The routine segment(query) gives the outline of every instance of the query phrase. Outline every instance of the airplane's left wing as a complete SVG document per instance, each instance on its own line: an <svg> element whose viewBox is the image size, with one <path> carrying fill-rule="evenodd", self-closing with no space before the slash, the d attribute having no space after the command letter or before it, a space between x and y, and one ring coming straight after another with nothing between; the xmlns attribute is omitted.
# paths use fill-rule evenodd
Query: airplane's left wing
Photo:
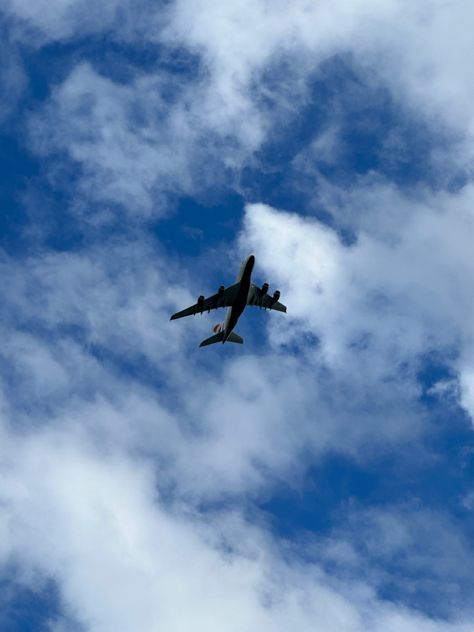
<svg viewBox="0 0 474 632"><path fill-rule="evenodd" d="M252 283L250 289L247 304L250 305L254 305L266 309L270 309L286 313L287 311L287 307L278 301L281 292L277 291L272 295L267 294L268 284L266 284L261 288Z"/></svg>
<svg viewBox="0 0 474 632"><path fill-rule="evenodd" d="M201 313L222 307L231 307L237 294L239 284L238 283L226 288L223 286L220 287L217 293L208 298L204 298L204 296L200 296L195 304L187 308L172 315L170 319L171 320L177 319L196 314Z"/></svg>

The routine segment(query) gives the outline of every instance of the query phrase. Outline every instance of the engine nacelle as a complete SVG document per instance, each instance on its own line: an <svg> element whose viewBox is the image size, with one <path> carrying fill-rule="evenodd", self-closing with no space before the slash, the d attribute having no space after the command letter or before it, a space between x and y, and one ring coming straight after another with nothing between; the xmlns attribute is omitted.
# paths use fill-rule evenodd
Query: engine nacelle
<svg viewBox="0 0 474 632"><path fill-rule="evenodd" d="M222 323L218 323L212 327L212 331L216 334L221 332L224 328L224 324Z"/></svg>
<svg viewBox="0 0 474 632"><path fill-rule="evenodd" d="M280 296L280 291L278 290L276 290L273 295L273 302L277 302L279 300Z"/></svg>
<svg viewBox="0 0 474 632"><path fill-rule="evenodd" d="M267 294L269 288L269 284L268 283L264 283L260 291L261 296L263 296Z"/></svg>
<svg viewBox="0 0 474 632"><path fill-rule="evenodd" d="M205 298L203 295L200 295L197 300L197 305L199 309L203 309L202 308Z"/></svg>
<svg viewBox="0 0 474 632"><path fill-rule="evenodd" d="M223 295L225 291L225 286L223 285L221 285L218 290L217 294L218 298L221 298Z"/></svg>

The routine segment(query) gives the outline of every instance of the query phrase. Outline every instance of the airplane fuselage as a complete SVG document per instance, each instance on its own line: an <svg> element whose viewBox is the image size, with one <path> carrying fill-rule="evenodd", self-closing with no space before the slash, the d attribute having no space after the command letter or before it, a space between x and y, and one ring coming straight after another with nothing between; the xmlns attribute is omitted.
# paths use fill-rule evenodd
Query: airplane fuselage
<svg viewBox="0 0 474 632"><path fill-rule="evenodd" d="M232 306L228 310L224 324L224 335L222 341L224 343L237 324L239 318L246 306L251 282L252 271L255 263L255 257L251 254L242 264L237 280L240 284L236 298Z"/></svg>

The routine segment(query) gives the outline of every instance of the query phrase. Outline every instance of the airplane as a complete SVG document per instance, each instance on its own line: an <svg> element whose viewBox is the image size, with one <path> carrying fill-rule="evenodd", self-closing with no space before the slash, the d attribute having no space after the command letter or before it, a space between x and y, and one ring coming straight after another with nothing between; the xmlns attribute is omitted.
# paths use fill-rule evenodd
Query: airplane
<svg viewBox="0 0 474 632"><path fill-rule="evenodd" d="M214 335L202 341L199 346L203 347L220 342L232 342L242 344L244 339L233 331L239 318L247 305L253 305L266 309L270 309L286 313L287 307L279 302L280 291L276 290L271 297L268 293L269 283L264 283L261 288L251 282L252 271L255 263L255 255L250 255L242 262L236 283L226 288L222 284L219 288L218 292L207 299L203 296L199 296L195 304L172 315L169 320L173 320L218 308L223 307L229 307L225 322L215 325L212 329Z"/></svg>

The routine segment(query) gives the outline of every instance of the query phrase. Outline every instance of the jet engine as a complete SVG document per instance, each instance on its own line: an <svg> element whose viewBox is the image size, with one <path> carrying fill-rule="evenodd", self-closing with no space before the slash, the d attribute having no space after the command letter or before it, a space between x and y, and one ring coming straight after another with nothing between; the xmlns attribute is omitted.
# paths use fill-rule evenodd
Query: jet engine
<svg viewBox="0 0 474 632"><path fill-rule="evenodd" d="M200 295L197 300L197 308L202 311L203 305L205 298L203 295Z"/></svg>
<svg viewBox="0 0 474 632"><path fill-rule="evenodd" d="M260 295L263 296L267 294L269 288L269 284L268 283L264 283L260 291Z"/></svg>
<svg viewBox="0 0 474 632"><path fill-rule="evenodd" d="M273 302L277 302L279 300L280 296L280 291L278 290L276 290L273 295L272 300L273 298Z"/></svg>
<svg viewBox="0 0 474 632"><path fill-rule="evenodd" d="M221 298L223 295L225 291L225 286L223 285L221 285L218 290L217 294L218 298Z"/></svg>

